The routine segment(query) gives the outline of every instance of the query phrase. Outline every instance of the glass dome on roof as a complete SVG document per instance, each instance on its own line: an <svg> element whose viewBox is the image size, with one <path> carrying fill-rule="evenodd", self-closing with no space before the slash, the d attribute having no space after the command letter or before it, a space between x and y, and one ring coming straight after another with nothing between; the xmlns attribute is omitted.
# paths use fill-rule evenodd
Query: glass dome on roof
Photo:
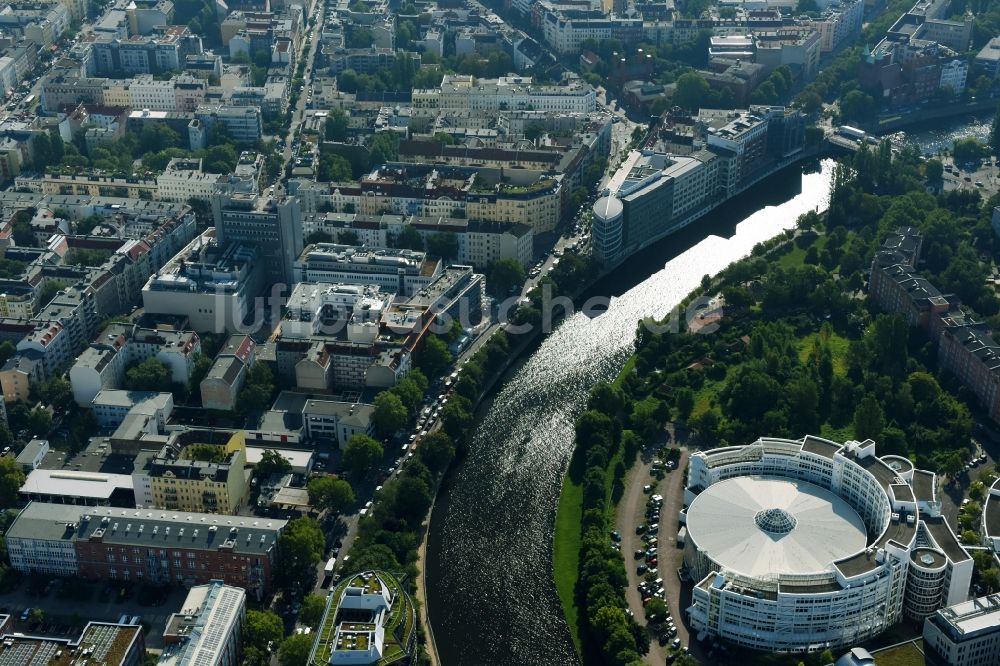
<svg viewBox="0 0 1000 666"><path fill-rule="evenodd" d="M791 531L796 525L796 519L786 511L778 508L771 508L762 510L756 513L754 518L755 522L760 529L771 534L785 534Z"/></svg>

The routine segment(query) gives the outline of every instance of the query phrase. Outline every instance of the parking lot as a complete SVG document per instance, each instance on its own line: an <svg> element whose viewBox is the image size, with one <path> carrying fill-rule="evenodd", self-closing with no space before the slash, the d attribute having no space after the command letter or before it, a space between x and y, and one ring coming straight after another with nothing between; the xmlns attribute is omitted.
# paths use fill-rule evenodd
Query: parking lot
<svg viewBox="0 0 1000 666"><path fill-rule="evenodd" d="M628 581L625 598L637 622L650 628L650 651L646 658L649 663L664 664L675 651L671 646L688 647L697 656L698 646L691 646L684 610L686 603L678 573L682 560L682 550L677 547L678 513L683 505L683 470L688 458L688 452L681 449L679 460L659 460L651 448L640 455L640 459L627 475L624 496L619 504L616 520L616 531L620 534ZM662 599L666 605L666 616L646 618L646 605L654 598Z"/></svg>

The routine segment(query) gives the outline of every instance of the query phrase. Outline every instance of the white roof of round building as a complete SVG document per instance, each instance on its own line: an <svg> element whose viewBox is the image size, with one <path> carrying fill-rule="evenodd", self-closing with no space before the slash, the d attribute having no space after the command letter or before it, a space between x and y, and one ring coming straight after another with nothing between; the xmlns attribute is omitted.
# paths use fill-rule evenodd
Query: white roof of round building
<svg viewBox="0 0 1000 666"><path fill-rule="evenodd" d="M614 196L604 196L596 201L593 207L594 213L604 219L611 219L623 213L623 204L620 199Z"/></svg>
<svg viewBox="0 0 1000 666"><path fill-rule="evenodd" d="M697 496L687 511L687 528L689 536L701 551L726 570L754 577L784 574L805 574L829 571L834 561L856 553L866 547L866 530L863 521L849 504L837 495L814 484L770 477L745 476L730 479L713 484Z"/></svg>

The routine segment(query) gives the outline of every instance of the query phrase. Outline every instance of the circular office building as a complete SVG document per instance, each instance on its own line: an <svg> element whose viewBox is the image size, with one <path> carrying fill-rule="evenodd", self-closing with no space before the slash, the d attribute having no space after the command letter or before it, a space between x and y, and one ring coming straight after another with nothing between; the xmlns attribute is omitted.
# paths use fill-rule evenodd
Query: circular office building
<svg viewBox="0 0 1000 666"><path fill-rule="evenodd" d="M681 522L685 523L684 571L693 581L691 604L686 610L693 633L700 640L714 636L747 648L769 651L804 652L851 647L870 639L907 617L919 620L937 608L965 598L971 578L972 561L940 514L933 473L915 469L906 459L879 458L873 441L839 443L811 436L798 440L763 438L747 446L723 447L691 454Z"/></svg>
<svg viewBox="0 0 1000 666"><path fill-rule="evenodd" d="M808 482L773 477L741 476L714 484L698 495L687 511L687 537L698 556L693 564L698 579L711 571L725 570L751 577L766 577L812 574L829 571L833 562L862 550L867 544L866 528L861 518L846 501L830 491Z"/></svg>

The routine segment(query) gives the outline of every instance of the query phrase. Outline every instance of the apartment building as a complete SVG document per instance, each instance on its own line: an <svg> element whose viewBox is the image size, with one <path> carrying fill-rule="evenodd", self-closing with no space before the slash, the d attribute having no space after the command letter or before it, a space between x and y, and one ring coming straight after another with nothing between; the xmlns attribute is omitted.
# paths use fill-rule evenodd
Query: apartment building
<svg viewBox="0 0 1000 666"><path fill-rule="evenodd" d="M200 122L209 132L217 125L221 127L229 137L238 143L254 145L261 139L263 131L261 111L258 107L246 107L227 105L203 105L196 108L194 112L194 119Z"/></svg>
<svg viewBox="0 0 1000 666"><path fill-rule="evenodd" d="M253 339L248 336L238 335L229 338L218 355L210 370L200 384L202 406L206 409L230 411L235 408L238 395L245 381L246 376L254 360L257 346Z"/></svg>
<svg viewBox="0 0 1000 666"><path fill-rule="evenodd" d="M386 214L430 218L441 217L526 225L536 234L550 231L558 225L563 211L562 205L565 192L563 180L579 170L569 166L563 174L528 169L506 171L472 167L445 167L416 162L403 164L391 164L380 167L359 180L356 212L362 216L376 217ZM343 188L336 188L341 191L340 200L347 201ZM321 194L315 200L324 202L328 196Z"/></svg>
<svg viewBox="0 0 1000 666"><path fill-rule="evenodd" d="M187 55L201 54L203 51L200 37L192 34L187 26L172 25L154 28L148 36L133 36L126 39L96 35L90 43L90 69L87 73L93 75L126 74L156 74L183 69Z"/></svg>
<svg viewBox="0 0 1000 666"><path fill-rule="evenodd" d="M242 432L232 436L222 449L222 462L209 462L188 458L188 446L178 450L172 445L164 446L157 454L151 451L141 452L136 458L132 476L137 506L171 510L226 514L235 514L246 503L249 493L249 485L246 473L246 450L244 436Z"/></svg>
<svg viewBox="0 0 1000 666"><path fill-rule="evenodd" d="M601 11L567 11L549 7L547 2L541 0L534 5L543 13L541 29L544 39L553 50L560 54L578 54L584 42L590 39L599 40L616 39L626 43L636 43L643 38L643 22L641 18L623 17L608 15Z"/></svg>
<svg viewBox="0 0 1000 666"><path fill-rule="evenodd" d="M134 482L144 487L147 476L152 495L152 507L173 510L234 514L246 501L249 489L246 479L244 453L237 450L227 455L225 463L209 463L193 460L172 460L167 456L160 455L149 461L147 465L133 474Z"/></svg>
<svg viewBox="0 0 1000 666"><path fill-rule="evenodd" d="M39 48L47 48L60 38L63 32L69 27L71 18L66 6L59 2L11 2L6 4L4 10L0 15L0 27L33 43Z"/></svg>
<svg viewBox="0 0 1000 666"><path fill-rule="evenodd" d="M336 441L341 449L346 448L347 443L353 435L362 434L375 437L375 430L372 418L374 411L373 405L353 402L344 402L332 400L310 399L305 401L302 411L303 424L306 436L315 441Z"/></svg>
<svg viewBox="0 0 1000 666"><path fill-rule="evenodd" d="M868 294L882 311L902 315L909 325L922 329L932 341L938 343L938 360L940 368L952 373L975 394L979 402L995 420L1000 420L1000 347L983 324L959 309L959 300L953 296L943 295L914 269L920 251L921 239L918 231L910 227L900 227L885 242L873 259Z"/></svg>
<svg viewBox="0 0 1000 666"><path fill-rule="evenodd" d="M242 649L242 640L246 622L246 592L241 588L233 587L217 580L204 585L197 585L191 588L178 613L171 614L164 629L163 636L164 647L157 666L183 666L187 664L197 664L207 666L237 666Z"/></svg>
<svg viewBox="0 0 1000 666"><path fill-rule="evenodd" d="M46 173L40 177L29 178L22 176L15 181L21 186L30 187L43 194L74 195L83 195L109 197L123 197L152 200L158 200L158 187L155 180L141 178L83 174L67 174L61 173Z"/></svg>
<svg viewBox="0 0 1000 666"><path fill-rule="evenodd" d="M278 538L287 521L173 511L80 506L31 502L17 516L5 535L13 569L23 574L40 573L116 582L128 581L193 586L217 580L242 588L259 600L271 590Z"/></svg>
<svg viewBox="0 0 1000 666"><path fill-rule="evenodd" d="M0 387L2 387L4 402L8 404L29 399L31 386L36 383L44 380L46 376L43 371L43 365L40 356L37 352L28 352L24 354L17 354L9 359L0 370Z"/></svg>
<svg viewBox="0 0 1000 666"><path fill-rule="evenodd" d="M157 199L176 202L186 202L193 198L208 201L220 186L220 174L205 173L202 169L202 159L173 158L168 163L163 173L157 176L155 180L157 188Z"/></svg>
<svg viewBox="0 0 1000 666"><path fill-rule="evenodd" d="M479 79L470 75L445 75L438 89L413 89L412 102L415 112L420 113L432 110L467 109L476 111L527 110L590 113L596 111L596 91L588 84L576 81L562 86L533 84L531 77L512 76L495 79Z"/></svg>
<svg viewBox="0 0 1000 666"><path fill-rule="evenodd" d="M194 358L201 350L201 341L197 334L191 331L181 331L139 328L134 324L112 323L99 334L94 342L76 359L69 373L75 400L79 405L89 408L100 389L117 389L123 387L126 368L150 358L156 358L170 369L172 382L186 384L193 370Z"/></svg>

